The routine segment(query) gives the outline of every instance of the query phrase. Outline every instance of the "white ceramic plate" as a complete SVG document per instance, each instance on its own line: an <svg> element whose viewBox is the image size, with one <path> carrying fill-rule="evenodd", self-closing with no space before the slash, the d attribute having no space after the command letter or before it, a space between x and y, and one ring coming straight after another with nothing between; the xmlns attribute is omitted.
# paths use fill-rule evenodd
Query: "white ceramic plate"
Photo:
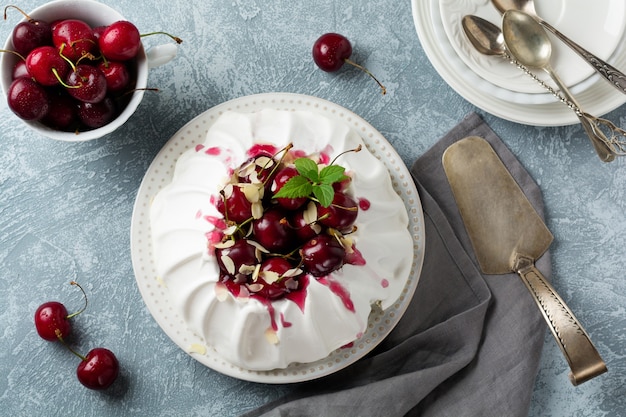
<svg viewBox="0 0 626 417"><path fill-rule="evenodd" d="M538 126L559 126L578 123L578 119L574 112L562 103L556 102L534 105L518 103L510 100L513 91L498 87L473 72L459 57L448 40L441 19L437 1L412 0L412 11L417 33L424 51L432 64L441 76L457 93L476 106L498 117L519 123ZM599 80L576 96L582 108L590 114L601 116L618 107L626 101L626 95L621 93L604 80ZM626 42L621 41L610 63L621 69L626 69L626 54L621 50L626 49Z"/></svg>
<svg viewBox="0 0 626 417"><path fill-rule="evenodd" d="M592 2L587 0L543 0L536 2L537 11L540 16L574 41L604 60L608 60L614 52L623 37L626 24L626 3L622 1L606 0L597 0ZM538 93L552 101L556 99L541 86L505 60L480 54L469 43L462 29L461 20L465 15L477 15L501 27L501 16L489 0L439 0L439 9L442 23L448 39L456 53L466 65L479 75L499 87L521 93ZM570 48L550 33L552 41L552 65L563 81L574 93L578 93L589 87L595 79L589 77L594 74L593 68L587 64ZM537 75L546 80L550 79L540 71Z"/></svg>
<svg viewBox="0 0 626 417"><path fill-rule="evenodd" d="M423 214L418 193L408 170L399 156L383 136L362 118L342 107L319 98L289 93L269 93L242 97L216 106L201 114L182 127L165 145L148 168L137 194L131 224L131 256L137 284L146 305L161 328L178 346L197 360L210 368L227 375L245 380L267 383L292 383L315 379L338 371L362 358L383 340L399 321L411 300L418 282L424 256L424 233ZM208 129L220 114L226 111L251 112L268 108L283 110L306 110L318 112L346 123L361 136L369 151L384 163L390 174L394 188L405 204L409 217L409 228L414 244L414 257L411 271L401 295L397 302L384 311L374 310L370 316L366 333L350 347L335 350L326 358L309 364L293 364L284 369L268 371L249 371L228 363L213 350L194 354L192 347L202 344L202 340L187 329L186 325L173 309L167 291L158 280L152 256L151 237L149 215L152 198L171 181L177 159L183 152L204 141Z"/></svg>

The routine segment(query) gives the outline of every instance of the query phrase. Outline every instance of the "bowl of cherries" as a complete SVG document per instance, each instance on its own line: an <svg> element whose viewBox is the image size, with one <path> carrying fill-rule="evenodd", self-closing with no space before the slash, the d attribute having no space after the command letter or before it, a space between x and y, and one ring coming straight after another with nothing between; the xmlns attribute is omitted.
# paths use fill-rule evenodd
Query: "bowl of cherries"
<svg viewBox="0 0 626 417"><path fill-rule="evenodd" d="M28 13L13 5L5 7L4 16L7 21L12 13L22 16L5 43L0 59L0 81L9 108L28 126L43 136L62 141L86 141L107 135L125 123L136 110L147 88L148 69L168 62L176 53L176 45L168 43L169 48L155 47L155 53L147 54L141 41L141 35L135 25L109 6L92 0L56 0L45 4ZM179 44L181 39L168 35Z"/></svg>

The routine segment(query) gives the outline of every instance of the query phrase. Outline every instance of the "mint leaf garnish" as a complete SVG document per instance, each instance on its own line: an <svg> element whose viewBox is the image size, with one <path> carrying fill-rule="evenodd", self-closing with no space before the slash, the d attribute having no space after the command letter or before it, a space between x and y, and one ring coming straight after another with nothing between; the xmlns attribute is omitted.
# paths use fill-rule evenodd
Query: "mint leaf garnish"
<svg viewBox="0 0 626 417"><path fill-rule="evenodd" d="M315 197L320 203L324 207L330 206L333 200L335 192L333 186L329 184L321 184L319 185L313 185L313 193Z"/></svg>
<svg viewBox="0 0 626 417"><path fill-rule="evenodd" d="M313 182L319 182L319 169L317 164L312 160L308 158L297 158L294 162L296 168L301 175Z"/></svg>
<svg viewBox="0 0 626 417"><path fill-rule="evenodd" d="M286 182L281 188L274 196L276 198L295 198L306 197L310 195L313 191L313 185L310 180L305 177L301 175L293 177Z"/></svg>
<svg viewBox="0 0 626 417"><path fill-rule="evenodd" d="M325 167L320 171L319 175L320 183L327 184L332 184L336 182L339 182L343 180L349 178L345 174L345 170L343 167L335 165L330 165Z"/></svg>

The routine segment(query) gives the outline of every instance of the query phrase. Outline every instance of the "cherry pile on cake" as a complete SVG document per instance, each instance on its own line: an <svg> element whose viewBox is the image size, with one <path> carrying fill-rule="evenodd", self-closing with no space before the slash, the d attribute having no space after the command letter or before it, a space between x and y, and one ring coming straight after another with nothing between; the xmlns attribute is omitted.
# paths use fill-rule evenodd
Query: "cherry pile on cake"
<svg viewBox="0 0 626 417"><path fill-rule="evenodd" d="M184 152L176 162L172 182L164 186L153 199L150 215L154 260L159 281L168 289L174 311L203 342L203 349L211 349L227 362L247 370L269 370L286 367L290 364L315 362L359 339L367 330L369 315L373 308L384 309L394 304L403 291L412 263L413 249L405 206L394 190L389 174L383 163L368 151L360 136L345 123L312 111L268 110L250 113L224 112L214 122L201 142Z"/></svg>

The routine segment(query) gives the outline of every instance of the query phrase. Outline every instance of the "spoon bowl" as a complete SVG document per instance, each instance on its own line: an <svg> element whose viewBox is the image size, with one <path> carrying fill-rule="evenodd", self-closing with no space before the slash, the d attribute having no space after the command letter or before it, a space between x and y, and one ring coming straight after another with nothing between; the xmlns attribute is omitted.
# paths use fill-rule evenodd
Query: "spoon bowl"
<svg viewBox="0 0 626 417"><path fill-rule="evenodd" d="M502 27L502 31L506 46L513 55L517 58L519 62L531 68L549 68L552 51L552 45L550 40L542 26L529 14L516 10L509 10L504 13Z"/></svg>
<svg viewBox="0 0 626 417"><path fill-rule="evenodd" d="M467 15L462 18L462 26L467 37L477 51L486 55L505 56L506 52L506 47L502 31L494 24L484 19L474 15Z"/></svg>
<svg viewBox="0 0 626 417"><path fill-rule="evenodd" d="M537 15L536 10L534 4L534 0L492 0L493 4L500 13L504 13L508 10L512 9L519 10L532 15Z"/></svg>

